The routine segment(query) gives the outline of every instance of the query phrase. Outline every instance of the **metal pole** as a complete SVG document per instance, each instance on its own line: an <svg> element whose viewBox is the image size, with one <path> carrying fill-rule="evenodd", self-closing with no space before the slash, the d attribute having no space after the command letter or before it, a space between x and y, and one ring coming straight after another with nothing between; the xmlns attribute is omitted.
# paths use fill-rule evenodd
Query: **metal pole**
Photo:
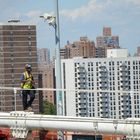
<svg viewBox="0 0 140 140"><path fill-rule="evenodd" d="M15 112L17 110L16 107L16 100L17 90L18 89L14 88L14 98L15 102L14 100Z"/></svg>
<svg viewBox="0 0 140 140"><path fill-rule="evenodd" d="M56 66L55 70L56 82L56 87L57 89L62 88L61 71L61 66L60 51L60 35L59 20L59 11L58 0L55 0L55 7L56 5L55 11L56 9L55 13L56 19L55 34L56 51ZM62 95L62 91L56 91L56 99L57 111L57 115L63 115L63 104ZM64 138L63 133L62 131L58 131L58 140L63 140Z"/></svg>
<svg viewBox="0 0 140 140"><path fill-rule="evenodd" d="M60 35L59 20L59 11L58 0L55 0L55 6L56 6L55 10L56 10L55 12L56 16L56 20L55 33L56 53L56 66L55 70L56 82L56 87L57 89L61 89L62 87L62 85L61 81L62 83L61 76L61 66L60 51ZM57 115L63 115L63 104L62 95L62 91L56 91L56 99L57 111Z"/></svg>

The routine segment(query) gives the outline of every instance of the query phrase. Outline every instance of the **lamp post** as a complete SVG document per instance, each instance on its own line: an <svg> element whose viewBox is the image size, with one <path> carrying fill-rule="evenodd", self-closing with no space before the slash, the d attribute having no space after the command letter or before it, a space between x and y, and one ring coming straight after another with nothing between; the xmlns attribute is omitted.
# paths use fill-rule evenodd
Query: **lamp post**
<svg viewBox="0 0 140 140"><path fill-rule="evenodd" d="M56 82L56 89L60 89L62 88L61 71L61 66L60 51L60 35L59 20L59 13L58 0L55 0L55 16L50 15L46 13L42 16L39 17L42 18L46 21L48 21L48 23L51 27L52 25L55 30L55 37L56 53L56 66L55 70ZM62 91L58 90L57 92L56 90L56 99L57 111L57 115L63 115L63 104Z"/></svg>
<svg viewBox="0 0 140 140"><path fill-rule="evenodd" d="M55 37L56 53L56 65L55 69L56 85L56 89L62 89L62 85L61 81L62 83L61 76L61 66L60 51L60 35L59 20L59 11L58 0L55 0L55 16L54 16L47 14L47 13L42 16L39 17L43 18L46 21L48 21L48 23L51 27L52 25L55 30ZM62 117L63 113L63 104L62 91L58 90L56 92L56 101L57 111L57 115L61 115ZM60 131L58 131L58 140L63 140L64 138L63 133Z"/></svg>
<svg viewBox="0 0 140 140"><path fill-rule="evenodd" d="M59 26L60 28L59 23L59 11L58 0L55 0L56 4L55 2L56 9L55 7L56 12L55 10L56 16L56 27L55 32L56 48L56 73L55 71L56 77L56 88L58 89L62 89L62 85L61 72L61 66L60 51L60 30ZM57 91L56 94L57 110L57 114L59 115L63 115L63 104L62 91Z"/></svg>

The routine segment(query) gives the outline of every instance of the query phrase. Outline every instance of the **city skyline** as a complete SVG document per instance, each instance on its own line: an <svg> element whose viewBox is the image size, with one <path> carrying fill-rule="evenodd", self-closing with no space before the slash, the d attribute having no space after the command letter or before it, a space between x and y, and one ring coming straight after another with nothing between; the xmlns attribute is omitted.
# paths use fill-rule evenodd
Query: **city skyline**
<svg viewBox="0 0 140 140"><path fill-rule="evenodd" d="M60 29L61 47L64 47L68 40L71 42L77 41L82 36L87 36L91 40L96 41L96 37L102 35L102 31L103 27L112 27L112 35L118 35L120 39L120 47L127 48L132 55L136 52L136 48L140 45L139 35L140 37L140 30L138 30L140 27L139 23L140 21L140 7L140 0L123 0L123 4L121 0L111 1L113 0L99 0L101 1L93 0L76 0L76 3L74 0L68 1L62 0L59 1L60 25ZM55 40L54 33L54 29L45 22L38 17L46 12L54 14L55 8L55 1L43 0L40 2L39 0L34 2L33 0L24 1L24 0L19 1L15 0L10 3L10 0L1 1L0 7L1 11L0 20L1 23L7 23L8 20L15 19L19 19L22 23L33 24L37 25L37 43L38 41L37 48L51 48L54 52Z"/></svg>

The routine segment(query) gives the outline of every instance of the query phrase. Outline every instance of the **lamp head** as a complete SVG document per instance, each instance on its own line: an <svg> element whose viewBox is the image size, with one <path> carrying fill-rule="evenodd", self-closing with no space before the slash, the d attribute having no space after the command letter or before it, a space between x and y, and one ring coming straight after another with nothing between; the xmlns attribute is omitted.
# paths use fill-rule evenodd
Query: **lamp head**
<svg viewBox="0 0 140 140"><path fill-rule="evenodd" d="M39 17L42 18L46 21L47 20L49 25L55 27L56 23L56 17L51 15L47 13L46 13L43 15Z"/></svg>

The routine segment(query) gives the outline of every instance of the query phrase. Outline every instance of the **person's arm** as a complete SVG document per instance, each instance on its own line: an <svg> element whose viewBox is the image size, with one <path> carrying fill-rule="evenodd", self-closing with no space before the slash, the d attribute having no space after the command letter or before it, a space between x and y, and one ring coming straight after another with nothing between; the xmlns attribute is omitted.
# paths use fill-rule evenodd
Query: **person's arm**
<svg viewBox="0 0 140 140"><path fill-rule="evenodd" d="M26 81L24 77L24 73L23 73L20 78L21 83L25 83Z"/></svg>
<svg viewBox="0 0 140 140"><path fill-rule="evenodd" d="M20 87L21 86L22 89L26 81L25 80L24 73L23 73L20 78L21 83Z"/></svg>
<svg viewBox="0 0 140 140"><path fill-rule="evenodd" d="M32 74L32 86L35 87L35 82Z"/></svg>

